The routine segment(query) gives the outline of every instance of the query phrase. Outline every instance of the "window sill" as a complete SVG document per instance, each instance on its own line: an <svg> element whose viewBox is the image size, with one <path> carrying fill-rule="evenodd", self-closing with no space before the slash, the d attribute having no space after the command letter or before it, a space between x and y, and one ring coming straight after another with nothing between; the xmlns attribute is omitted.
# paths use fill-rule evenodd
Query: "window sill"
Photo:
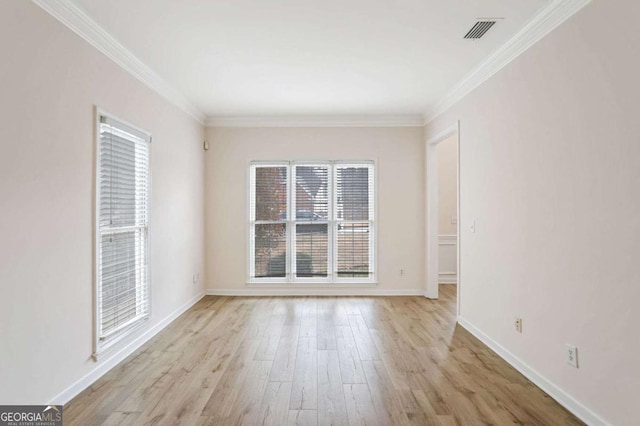
<svg viewBox="0 0 640 426"><path fill-rule="evenodd" d="M290 283L286 282L279 283L269 282L250 282L246 283L246 287L251 288L323 288L327 287L334 288L373 288L378 286L378 282L364 281L366 282L329 282L315 283L293 282Z"/></svg>
<svg viewBox="0 0 640 426"><path fill-rule="evenodd" d="M118 352L133 342L139 337L141 328L142 330L149 322L150 316L146 316L133 323L130 327L117 336L104 342L103 344L98 343L96 349L92 355L94 362L97 362L102 359L110 357L113 354Z"/></svg>

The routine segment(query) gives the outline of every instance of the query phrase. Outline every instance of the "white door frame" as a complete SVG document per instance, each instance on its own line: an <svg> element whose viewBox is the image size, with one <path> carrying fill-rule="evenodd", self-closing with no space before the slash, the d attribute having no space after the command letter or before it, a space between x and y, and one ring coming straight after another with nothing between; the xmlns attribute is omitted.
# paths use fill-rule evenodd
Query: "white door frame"
<svg viewBox="0 0 640 426"><path fill-rule="evenodd" d="M457 134L457 234L456 238L457 250L457 306L458 316L460 312L461 267L460 251L461 253L460 216L460 123L458 121L433 137L427 140L425 152L426 156L425 162L426 166L425 177L426 193L426 240L427 258L425 264L426 288L425 297L432 299L438 299L439 277L439 225L438 166L437 144Z"/></svg>

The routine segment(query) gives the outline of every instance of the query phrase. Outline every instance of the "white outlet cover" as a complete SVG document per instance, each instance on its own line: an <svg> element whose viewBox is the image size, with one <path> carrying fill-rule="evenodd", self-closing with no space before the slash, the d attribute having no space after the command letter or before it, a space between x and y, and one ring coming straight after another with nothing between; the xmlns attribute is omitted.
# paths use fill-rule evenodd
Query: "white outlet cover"
<svg viewBox="0 0 640 426"><path fill-rule="evenodd" d="M578 350L576 346L571 345L567 344L566 347L566 355L567 363L575 368L578 368Z"/></svg>

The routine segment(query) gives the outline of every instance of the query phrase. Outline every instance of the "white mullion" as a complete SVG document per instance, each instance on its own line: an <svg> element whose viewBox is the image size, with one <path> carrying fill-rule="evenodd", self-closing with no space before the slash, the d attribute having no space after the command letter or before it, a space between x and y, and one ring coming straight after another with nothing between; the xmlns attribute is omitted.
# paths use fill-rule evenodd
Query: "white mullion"
<svg viewBox="0 0 640 426"><path fill-rule="evenodd" d="M142 308L139 306L142 299L144 295L140 288L143 283L144 278L143 265L136 265L136 268L141 268L136 275L136 287L135 291L136 305L136 317L140 316L143 312ZM143 262L144 256L143 249L144 251L144 242L140 240L143 238L140 230L136 230L134 233L134 245L141 261ZM133 260L137 263L138 259Z"/></svg>
<svg viewBox="0 0 640 426"><path fill-rule="evenodd" d="M131 226L124 226L120 227L106 226L100 226L100 236L104 236L115 235L129 232L143 230L147 228L147 225L135 225Z"/></svg>
<svg viewBox="0 0 640 426"><path fill-rule="evenodd" d="M334 228L335 219L333 209L333 164L327 164L327 180L328 178L327 187L327 198L328 202L327 221L328 219L327 228L327 280L331 282L335 281L334 272L335 271L333 258L334 254L333 246L334 236Z"/></svg>
<svg viewBox="0 0 640 426"><path fill-rule="evenodd" d="M295 185L292 180L292 163L289 162L286 169L287 173L287 209L288 213L286 229L287 240L286 249L286 255L285 270L286 280L289 284L294 281L295 271L295 259L291 259L295 254L295 248L294 244L295 234L294 225L295 213L294 209L295 207L295 191L291 188Z"/></svg>
<svg viewBox="0 0 640 426"><path fill-rule="evenodd" d="M249 235L248 254L248 282L253 282L255 279L255 196L256 174L256 166L250 163L249 168L249 183L248 212Z"/></svg>
<svg viewBox="0 0 640 426"><path fill-rule="evenodd" d="M331 173L333 177L332 187L333 211L332 213L334 221L333 227L334 233L334 238L331 244L333 249L332 264L333 273L332 276L332 281L337 283L338 277L338 262L337 258L338 254L338 248L337 244L338 236L338 228L339 224L338 215L337 185L338 179L337 172L338 174L338 167L335 163L331 165L332 172Z"/></svg>
<svg viewBox="0 0 640 426"><path fill-rule="evenodd" d="M375 270L376 266L374 262L375 260L375 251L374 253L375 245L375 236L374 221L370 219L369 224L369 233L368 237L369 243L369 270L370 276L367 278L371 280L375 279Z"/></svg>
<svg viewBox="0 0 640 426"><path fill-rule="evenodd" d="M369 217L370 221L369 228L369 255L370 275L369 279L373 281L377 280L377 257L376 226L375 222L377 221L377 201L376 192L377 178L375 164L370 164L368 168L369 170L369 189Z"/></svg>
<svg viewBox="0 0 640 426"><path fill-rule="evenodd" d="M250 224L249 239L250 237L249 248L249 282L255 282L255 233L256 235L255 226L256 224L253 220Z"/></svg>

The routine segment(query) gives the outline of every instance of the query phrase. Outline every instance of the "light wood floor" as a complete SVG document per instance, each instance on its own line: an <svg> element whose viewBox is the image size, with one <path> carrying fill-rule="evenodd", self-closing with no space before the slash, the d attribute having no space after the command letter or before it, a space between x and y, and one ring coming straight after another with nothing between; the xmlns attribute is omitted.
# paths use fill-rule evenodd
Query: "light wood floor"
<svg viewBox="0 0 640 426"><path fill-rule="evenodd" d="M193 424L232 425L240 424L301 425L395 425L516 424L561 425L581 423L466 331L455 324L455 286L442 286L440 300L432 301L419 297L206 297L159 334L64 407L65 424L91 425L108 424Z"/></svg>

